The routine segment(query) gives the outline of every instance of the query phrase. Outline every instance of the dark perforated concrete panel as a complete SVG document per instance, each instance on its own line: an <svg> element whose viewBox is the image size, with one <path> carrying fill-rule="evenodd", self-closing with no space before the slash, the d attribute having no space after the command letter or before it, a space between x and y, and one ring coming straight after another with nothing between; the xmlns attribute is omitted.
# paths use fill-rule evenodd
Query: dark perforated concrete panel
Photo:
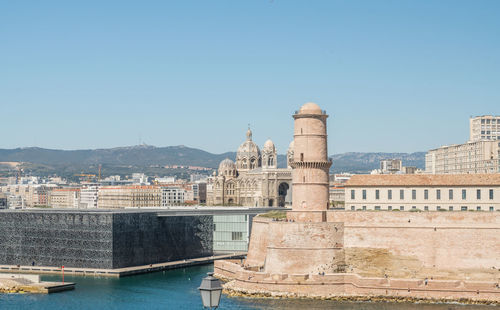
<svg viewBox="0 0 500 310"><path fill-rule="evenodd" d="M153 212L136 212L110 211L106 212L76 211L51 211L0 211L0 264L21 265L31 265L33 261L38 266L62 266L88 268L117 268L163 262L180 259L207 256L212 255L213 221L211 216L183 216L159 217Z"/></svg>

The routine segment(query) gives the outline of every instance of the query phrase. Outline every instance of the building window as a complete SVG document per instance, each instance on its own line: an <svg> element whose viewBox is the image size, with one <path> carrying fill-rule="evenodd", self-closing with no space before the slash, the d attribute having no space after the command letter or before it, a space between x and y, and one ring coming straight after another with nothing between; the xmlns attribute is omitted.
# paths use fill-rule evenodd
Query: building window
<svg viewBox="0 0 500 310"><path fill-rule="evenodd" d="M481 190L479 189L478 188L476 192L477 194L477 199L480 200L481 198Z"/></svg>
<svg viewBox="0 0 500 310"><path fill-rule="evenodd" d="M375 199L378 199L376 200L380 199L380 191L377 189L375 192L375 197L376 195Z"/></svg>
<svg viewBox="0 0 500 310"><path fill-rule="evenodd" d="M466 198L466 189L462 189L462 199L465 200Z"/></svg>
<svg viewBox="0 0 500 310"><path fill-rule="evenodd" d="M416 191L414 188L412 191L412 199L415 200L416 200Z"/></svg>
<svg viewBox="0 0 500 310"><path fill-rule="evenodd" d="M489 209L489 211L494 211L494 207L492 206L490 206Z"/></svg>
<svg viewBox="0 0 500 310"><path fill-rule="evenodd" d="M400 206L400 211L404 211L404 206Z"/></svg>
<svg viewBox="0 0 500 310"><path fill-rule="evenodd" d="M449 206L449 211L453 211L453 206Z"/></svg>
<svg viewBox="0 0 500 310"><path fill-rule="evenodd" d="M362 191L362 199L365 200L366 200L366 191L364 188Z"/></svg>
<svg viewBox="0 0 500 310"><path fill-rule="evenodd" d="M355 190L351 190L351 199L354 200L355 198Z"/></svg>
<svg viewBox="0 0 500 310"><path fill-rule="evenodd" d="M439 200L441 199L441 191L442 190L438 189L436 191L436 199Z"/></svg>
<svg viewBox="0 0 500 310"><path fill-rule="evenodd" d="M243 240L243 232L232 232L232 240L234 241L238 241Z"/></svg>
<svg viewBox="0 0 500 310"><path fill-rule="evenodd" d="M449 192L449 200L453 200L453 189L450 189Z"/></svg>
<svg viewBox="0 0 500 310"><path fill-rule="evenodd" d="M494 196L493 193L493 189L489 189L489 199L492 200L493 200Z"/></svg>
<svg viewBox="0 0 500 310"><path fill-rule="evenodd" d="M389 189L388 192L388 199L391 200L392 198L392 190Z"/></svg>
<svg viewBox="0 0 500 310"><path fill-rule="evenodd" d="M467 211L468 209L468 207L466 206L461 206L461 211Z"/></svg>
<svg viewBox="0 0 500 310"><path fill-rule="evenodd" d="M351 210L354 211L355 210L355 206L351 206Z"/></svg>
<svg viewBox="0 0 500 310"><path fill-rule="evenodd" d="M412 209L415 210L416 210L416 206L412 206Z"/></svg>
<svg viewBox="0 0 500 310"><path fill-rule="evenodd" d="M426 188L424 191L424 199L427 200L428 200L428 191Z"/></svg>
<svg viewBox="0 0 500 310"><path fill-rule="evenodd" d="M481 207L479 206L477 206L476 209L477 211L481 211Z"/></svg>
<svg viewBox="0 0 500 310"><path fill-rule="evenodd" d="M424 206L424 210L427 211L429 211L429 207L428 206Z"/></svg>
<svg viewBox="0 0 500 310"><path fill-rule="evenodd" d="M403 200L404 198L404 191L402 188L400 191L400 199Z"/></svg>
<svg viewBox="0 0 500 310"><path fill-rule="evenodd" d="M365 210L367 209L366 206L362 206L362 209Z"/></svg>
<svg viewBox="0 0 500 310"><path fill-rule="evenodd" d="M388 206L388 210L391 211L392 210L392 206Z"/></svg>
<svg viewBox="0 0 500 310"><path fill-rule="evenodd" d="M303 162L304 160L304 155L302 152L300 155L300 161Z"/></svg>
<svg viewBox="0 0 500 310"><path fill-rule="evenodd" d="M442 209L441 208L440 206L436 206L438 207L436 208L438 211Z"/></svg>
<svg viewBox="0 0 500 310"><path fill-rule="evenodd" d="M375 210L379 210L378 211L381 209L380 206L375 206Z"/></svg>

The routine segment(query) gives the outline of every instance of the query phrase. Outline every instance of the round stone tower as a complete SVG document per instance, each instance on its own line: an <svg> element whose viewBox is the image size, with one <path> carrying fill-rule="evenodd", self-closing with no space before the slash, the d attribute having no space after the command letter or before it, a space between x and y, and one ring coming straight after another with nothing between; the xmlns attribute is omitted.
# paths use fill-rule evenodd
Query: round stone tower
<svg viewBox="0 0 500 310"><path fill-rule="evenodd" d="M294 120L294 150L293 161L289 164L292 168L292 183L293 192L292 211L288 213L288 218L296 221L307 222L325 222L329 201L329 169L332 162L328 159L327 144L327 125L326 121L328 116L316 103L305 103L293 116Z"/></svg>

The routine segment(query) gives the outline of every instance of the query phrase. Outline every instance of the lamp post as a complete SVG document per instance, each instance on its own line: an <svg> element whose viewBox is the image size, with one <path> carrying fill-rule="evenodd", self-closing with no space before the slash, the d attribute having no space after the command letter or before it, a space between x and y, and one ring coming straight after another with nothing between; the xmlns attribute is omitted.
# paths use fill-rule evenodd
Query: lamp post
<svg viewBox="0 0 500 310"><path fill-rule="evenodd" d="M220 299L222 291L222 286L220 280L214 277L213 276L214 272L209 272L207 277L203 278L203 279L199 288L204 308L215 309L219 306Z"/></svg>

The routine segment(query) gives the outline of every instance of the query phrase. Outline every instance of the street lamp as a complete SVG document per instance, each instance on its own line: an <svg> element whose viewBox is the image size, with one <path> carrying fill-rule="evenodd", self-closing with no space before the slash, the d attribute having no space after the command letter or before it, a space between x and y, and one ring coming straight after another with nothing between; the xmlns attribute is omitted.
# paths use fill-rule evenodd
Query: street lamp
<svg viewBox="0 0 500 310"><path fill-rule="evenodd" d="M216 309L219 305L221 295L222 291L222 286L220 280L214 277L213 276L214 272L209 272L207 277L203 278L203 279L199 288L202 300L203 306L212 309Z"/></svg>

